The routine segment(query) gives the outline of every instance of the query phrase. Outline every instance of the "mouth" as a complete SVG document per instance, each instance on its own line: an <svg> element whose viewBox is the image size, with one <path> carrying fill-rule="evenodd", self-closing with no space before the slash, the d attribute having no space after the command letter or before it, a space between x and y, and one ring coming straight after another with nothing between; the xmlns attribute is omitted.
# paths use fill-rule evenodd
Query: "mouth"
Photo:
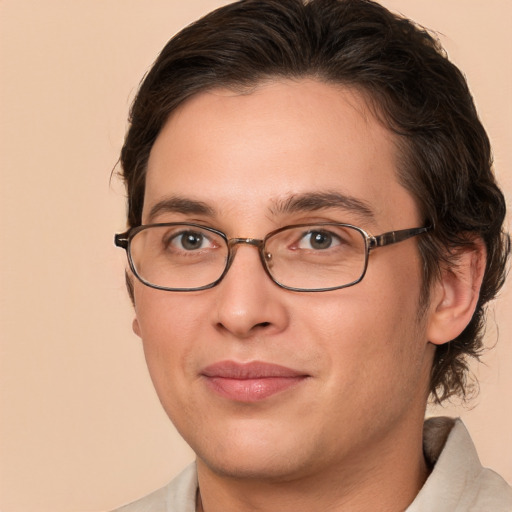
<svg viewBox="0 0 512 512"><path fill-rule="evenodd" d="M306 380L310 375L283 366L261 362L239 363L231 361L222 361L208 366L202 370L201 375L210 389L217 394L232 401L251 403L264 400L274 395L295 387Z"/></svg>

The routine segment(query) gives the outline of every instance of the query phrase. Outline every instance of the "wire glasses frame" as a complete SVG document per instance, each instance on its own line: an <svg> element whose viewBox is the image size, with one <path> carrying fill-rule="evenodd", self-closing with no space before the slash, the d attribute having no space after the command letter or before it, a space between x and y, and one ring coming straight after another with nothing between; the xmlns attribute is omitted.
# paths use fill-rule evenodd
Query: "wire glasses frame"
<svg viewBox="0 0 512 512"><path fill-rule="evenodd" d="M350 224L330 223L301 224L282 227L267 234L263 239L243 238L229 238L222 232L216 229L193 223L160 223L138 226L115 236L115 245L126 250L129 265L134 275L144 284L153 288L168 291L198 291L214 287L224 278L234 259L237 246L245 244L257 247L263 268L272 281L282 288L299 292L318 292L335 290L355 285L363 279L367 269L370 252L380 247L401 242L429 231L431 227L413 228L387 232L376 236L371 235L361 228ZM273 267L277 260L273 253L268 251L269 246L275 241L281 242L287 240L286 236L297 235L299 229L303 234L319 233L332 233L326 230L340 230L344 233L350 233L357 241L358 247L353 258L358 259L356 270L351 270L355 275L345 282L330 286L312 286L306 287L287 284L281 281ZM153 282L159 279L150 279L141 274L141 270L134 260L133 243L136 238L142 243L141 233L149 233L167 229L175 230L165 243L170 246L170 240L188 233L198 233L213 237L222 246L224 256L223 263L216 263L218 272L212 273L207 283L192 287L176 286L167 286ZM320 257L319 263L305 263L301 271L296 259L291 260L292 271L279 271L295 276L295 270L303 276L305 285L307 275L313 270L319 273L325 273L325 268ZM181 258L184 262L179 269L191 269L190 276L197 276L195 259L186 260L186 256ZM202 257L207 267L208 263L208 251ZM190 255L203 254L191 251L182 254ZM315 255L326 254L321 251L311 251ZM329 265L341 265L337 262L332 263L332 256ZM158 238L158 247L165 241ZM343 241L342 247L350 245ZM196 277L186 277L185 279L196 279ZM280 259L284 259L276 252ZM289 277L290 281L296 279ZM181 229L189 231L177 231Z"/></svg>

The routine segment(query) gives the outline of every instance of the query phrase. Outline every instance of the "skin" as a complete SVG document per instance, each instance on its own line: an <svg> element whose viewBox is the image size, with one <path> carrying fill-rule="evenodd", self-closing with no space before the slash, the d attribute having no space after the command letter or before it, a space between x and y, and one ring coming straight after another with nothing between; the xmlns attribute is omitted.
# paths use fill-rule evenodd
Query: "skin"
<svg viewBox="0 0 512 512"><path fill-rule="evenodd" d="M136 314L133 330L141 337L151 377L166 412L196 454L201 497L205 512L224 511L403 510L411 503L428 474L422 452L421 433L435 343L445 343L460 328L453 307L470 311L472 298L465 301L459 297L457 276L434 285L431 303L420 319L418 314L421 283L421 264L415 238L373 251L364 280L353 287L322 293L298 293L279 288L265 274L255 247L240 246L228 274L218 286L208 290L183 293L154 290L134 279ZM373 234L423 225L414 200L396 179L397 155L391 134L372 116L358 92L310 80L267 82L246 95L220 89L196 95L173 113L158 137L149 158L142 223L188 221L220 229L230 237L262 238L270 231L289 224L328 221L353 223ZM241 363L261 361L282 365L308 376L297 385L255 403L241 403L216 394L201 375L202 368L225 359ZM373 209L372 218L350 208L329 207L289 212L280 211L277 205L296 195L335 192L363 201ZM164 208L152 214L154 206L173 196L206 203L210 211L176 211Z"/></svg>

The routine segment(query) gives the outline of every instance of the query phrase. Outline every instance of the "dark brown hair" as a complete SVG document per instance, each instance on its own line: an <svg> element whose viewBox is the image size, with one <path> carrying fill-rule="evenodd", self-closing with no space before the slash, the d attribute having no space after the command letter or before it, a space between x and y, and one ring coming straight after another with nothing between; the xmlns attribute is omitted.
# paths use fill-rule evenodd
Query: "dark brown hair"
<svg viewBox="0 0 512 512"><path fill-rule="evenodd" d="M477 307L471 322L456 339L438 347L432 371L430 391L435 401L440 402L454 394L465 395L468 356L477 357L482 348L485 306L497 293L505 279L505 266L511 243L502 230L506 206L491 170L492 158L488 137L477 115L473 101L462 73L449 61L436 38L410 20L393 14L377 3L367 0L244 0L218 9L183 30L168 42L142 83L131 110L130 124L121 154L121 165L128 192L128 223L131 228L141 223L147 161L153 144L170 113L186 99L199 92L219 87L245 90L268 78L313 78L330 83L352 86L364 93L380 118L395 135L400 157L399 180L415 197L425 222L435 229L417 240L424 264L424 300L428 297L429 284L438 276L442 265L452 266L458 249L478 238L483 239L487 249L487 265Z"/></svg>

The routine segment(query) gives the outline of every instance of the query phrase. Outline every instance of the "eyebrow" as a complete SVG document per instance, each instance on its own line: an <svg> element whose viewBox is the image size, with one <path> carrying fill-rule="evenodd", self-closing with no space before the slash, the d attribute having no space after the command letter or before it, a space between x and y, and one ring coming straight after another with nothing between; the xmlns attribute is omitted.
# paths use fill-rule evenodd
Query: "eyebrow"
<svg viewBox="0 0 512 512"><path fill-rule="evenodd" d="M156 203L150 210L148 216L148 220L151 221L158 215L164 213L172 213L202 215L213 217L215 214L213 208L204 202L187 198L175 196L170 196Z"/></svg>
<svg viewBox="0 0 512 512"><path fill-rule="evenodd" d="M371 221L375 220L375 214L369 203L357 198L337 192L313 192L293 195L284 199L273 200L270 211L273 216L306 212L311 212L329 209L339 209L353 213L366 220ZM148 216L149 223L161 213L175 213L187 215L202 215L213 218L216 214L215 210L205 202L178 196L172 196L163 199L155 204L150 210Z"/></svg>
<svg viewBox="0 0 512 512"><path fill-rule="evenodd" d="M283 200L279 200L275 201L271 211L274 215L305 212L311 212L326 209L340 209L354 213L366 220L371 221L375 220L375 214L370 204L363 200L337 192L314 192L294 195Z"/></svg>

